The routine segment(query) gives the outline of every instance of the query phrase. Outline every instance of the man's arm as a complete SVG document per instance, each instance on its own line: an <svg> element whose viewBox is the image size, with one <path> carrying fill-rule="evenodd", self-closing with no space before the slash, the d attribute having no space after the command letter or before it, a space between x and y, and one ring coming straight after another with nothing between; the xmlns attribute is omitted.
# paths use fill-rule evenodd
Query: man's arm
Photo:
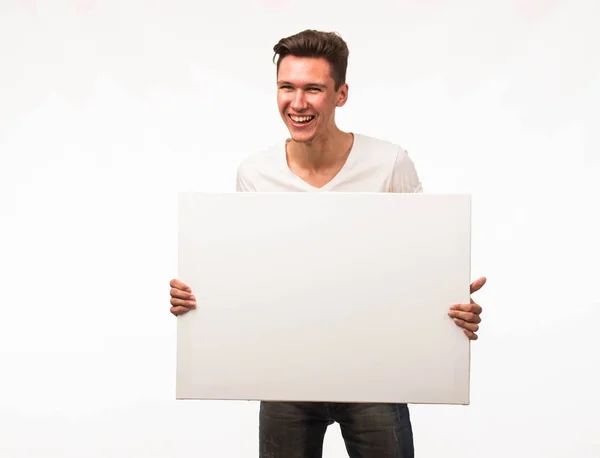
<svg viewBox="0 0 600 458"><path fill-rule="evenodd" d="M237 171L236 186L236 192L256 192L255 187L251 184L247 175L246 166L243 161L239 166Z"/></svg>
<svg viewBox="0 0 600 458"><path fill-rule="evenodd" d="M407 151L398 146L398 150L392 173L391 186L390 192L399 193L423 193L423 188L414 164Z"/></svg>
<svg viewBox="0 0 600 458"><path fill-rule="evenodd" d="M413 162L406 151L401 148L399 148L392 175L391 192L419 193L423 193L423 188ZM477 340L481 319L482 307L471 299L469 304L458 304L451 306L447 316L453 319L456 325L462 329L466 336L471 340ZM486 282L486 277L481 277L470 285L471 294L479 290Z"/></svg>

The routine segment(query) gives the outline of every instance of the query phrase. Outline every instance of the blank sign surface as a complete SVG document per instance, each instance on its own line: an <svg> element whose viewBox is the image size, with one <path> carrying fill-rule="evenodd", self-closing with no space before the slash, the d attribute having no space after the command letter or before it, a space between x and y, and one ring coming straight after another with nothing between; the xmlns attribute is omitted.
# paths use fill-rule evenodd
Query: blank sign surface
<svg viewBox="0 0 600 458"><path fill-rule="evenodd" d="M469 404L470 342L447 314L452 304L469 302L471 209L469 196L385 193L327 193L180 193L179 198L179 279L190 286L197 299L197 308L178 318L176 392L177 399L202 399Z"/></svg>

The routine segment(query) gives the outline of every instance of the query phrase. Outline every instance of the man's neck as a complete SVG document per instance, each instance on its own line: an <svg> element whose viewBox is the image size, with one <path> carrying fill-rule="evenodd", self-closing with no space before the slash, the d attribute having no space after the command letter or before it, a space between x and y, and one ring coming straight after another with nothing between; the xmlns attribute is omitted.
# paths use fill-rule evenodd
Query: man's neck
<svg viewBox="0 0 600 458"><path fill-rule="evenodd" d="M292 140L288 143L287 150L288 162L292 162L298 167L316 172L322 169L328 169L346 161L353 143L353 134L344 132L336 128L332 133L324 137L318 137L309 143L300 143Z"/></svg>

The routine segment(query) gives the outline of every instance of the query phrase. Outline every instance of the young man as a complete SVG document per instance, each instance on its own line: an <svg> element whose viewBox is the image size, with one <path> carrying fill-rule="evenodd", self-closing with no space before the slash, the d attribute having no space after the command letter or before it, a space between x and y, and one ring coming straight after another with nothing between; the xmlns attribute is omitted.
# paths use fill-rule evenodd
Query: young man
<svg viewBox="0 0 600 458"><path fill-rule="evenodd" d="M275 56L279 56L277 63L277 100L280 114L289 131L290 138L244 160L238 169L237 188L238 192L325 192L329 191L356 192L422 192L421 184L412 161L405 150L391 143L356 133L347 133L336 127L335 110L347 103L348 87L345 80L349 52L345 42L337 34L307 30L281 40L274 47ZM260 458L321 458L324 436L328 425L338 421L350 458L412 458L414 454L412 428L407 404L371 404L284 402L262 402L260 410ZM448 314L471 340L476 340L479 327L481 307L471 300L471 304L460 304L450 307ZM196 301L189 287L178 280L171 280L171 314L180 315L196 307ZM486 280L482 277L471 285L471 293L481 288Z"/></svg>

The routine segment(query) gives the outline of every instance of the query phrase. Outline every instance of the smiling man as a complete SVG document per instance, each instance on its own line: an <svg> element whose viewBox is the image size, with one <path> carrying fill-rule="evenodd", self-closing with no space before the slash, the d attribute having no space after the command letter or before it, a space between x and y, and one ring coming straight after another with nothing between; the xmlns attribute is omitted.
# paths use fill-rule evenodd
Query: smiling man
<svg viewBox="0 0 600 458"><path fill-rule="evenodd" d="M357 133L344 132L336 126L335 115L336 109L345 105L348 98L346 73L349 51L343 39L335 33L308 30L280 40L274 48L277 65L277 101L280 114L289 131L290 137L259 153L249 156L238 168L237 187L238 192L385 192L418 193L424 191L413 163L404 149L390 142ZM413 435L408 406L404 404L277 402L261 402L259 433L261 458L321 458L324 438L327 427L335 422L339 424L350 458L414 458ZM482 308L472 300L469 304L449 305L448 314L470 339L476 340ZM189 287L178 280L171 280L171 314L180 315L196 307L196 299ZM487 280L483 277L471 284L471 293L480 289Z"/></svg>

